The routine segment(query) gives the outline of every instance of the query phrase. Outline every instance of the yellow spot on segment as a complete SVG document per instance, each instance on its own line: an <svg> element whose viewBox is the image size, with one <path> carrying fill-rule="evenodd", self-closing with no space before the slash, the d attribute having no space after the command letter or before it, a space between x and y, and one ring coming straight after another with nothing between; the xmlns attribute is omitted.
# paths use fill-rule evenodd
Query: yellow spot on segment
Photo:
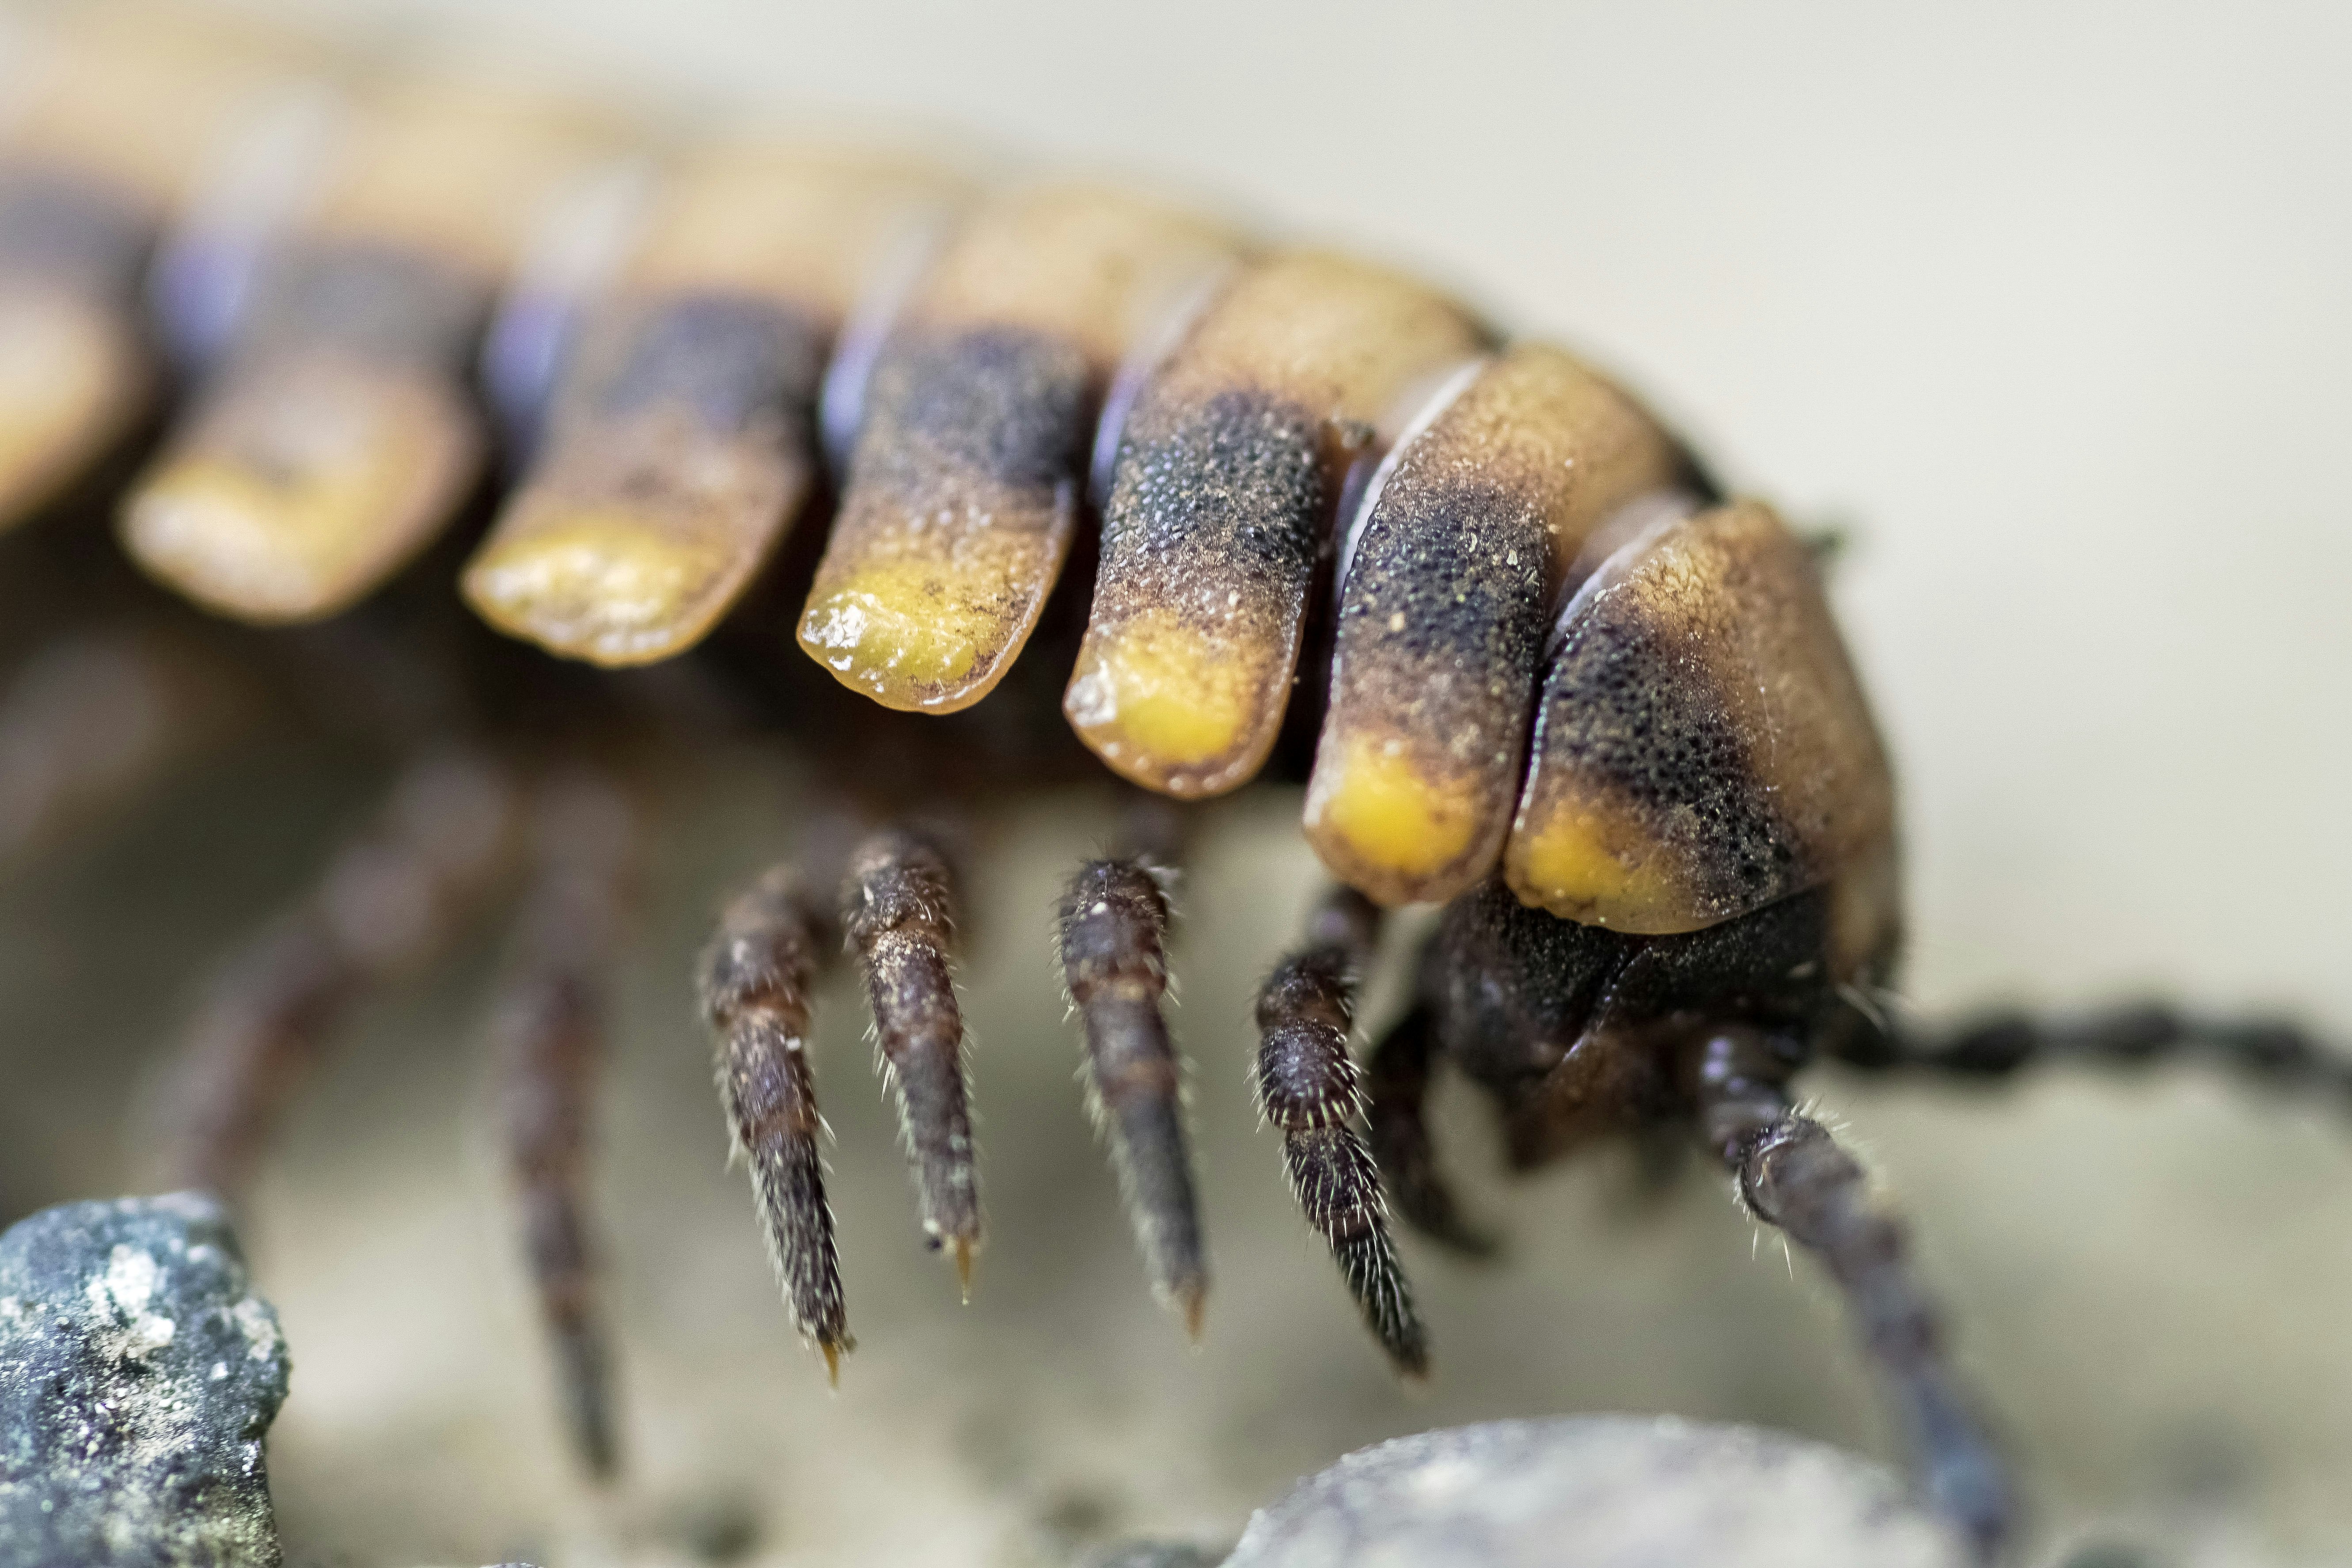
<svg viewBox="0 0 2352 1568"><path fill-rule="evenodd" d="M1310 840L1329 858L1386 875L1382 880L1409 882L1452 868L1470 847L1479 826L1479 798L1471 780L1457 777L1431 779L1403 745L1372 733L1348 734L1335 752L1319 758L1308 801L1306 828Z"/></svg>
<svg viewBox="0 0 2352 1568"><path fill-rule="evenodd" d="M967 675L979 657L979 637L989 620L956 592L957 584L923 562L902 561L863 570L837 589L813 595L804 611L799 637L803 647L845 679L889 704L892 694L909 699L917 687L957 680ZM915 706L910 699L891 706Z"/></svg>
<svg viewBox="0 0 2352 1568"><path fill-rule="evenodd" d="M1129 776L1163 767L1194 767L1217 761L1251 741L1258 705L1253 665L1174 613L1145 609L1102 635L1089 637L1066 696L1065 712L1083 740Z"/></svg>
<svg viewBox="0 0 2352 1568"><path fill-rule="evenodd" d="M346 470L288 479L264 474L236 461L193 455L173 461L149 479L128 502L123 522L125 547L145 568L202 603L255 620L299 621L331 612L358 564L357 533L371 510L369 477Z"/></svg>
<svg viewBox="0 0 2352 1568"><path fill-rule="evenodd" d="M955 711L981 699L1027 640L1067 541L1015 529L965 528L944 539L936 530L839 524L803 611L797 637L802 647L844 683L892 709L937 712Z"/></svg>
<svg viewBox="0 0 2352 1568"><path fill-rule="evenodd" d="M551 509L524 519L487 543L465 570L462 592L479 615L503 631L538 642L555 653L610 666L650 662L681 650L699 638L724 605L712 599L715 581L727 563L727 552L621 509L602 506L563 513Z"/></svg>
<svg viewBox="0 0 2352 1568"><path fill-rule="evenodd" d="M131 409L139 375L122 330L92 307L63 293L17 289L0 299L0 529L11 525L52 495L123 426Z"/></svg>
<svg viewBox="0 0 2352 1568"><path fill-rule="evenodd" d="M1624 836L1611 833L1596 816L1564 805L1552 811L1540 824L1524 825L1513 836L1507 857L1507 879L1519 899L1564 918L1632 932L1661 934L1696 929L1711 922L1693 910L1688 889L1641 856L1612 847L1611 840Z"/></svg>
<svg viewBox="0 0 2352 1568"><path fill-rule="evenodd" d="M357 373L289 374L230 393L233 402L153 469L126 501L121 526L124 547L144 569L192 598L226 614L258 623L308 622L335 614L372 590L442 525L478 454L473 432L427 388Z"/></svg>

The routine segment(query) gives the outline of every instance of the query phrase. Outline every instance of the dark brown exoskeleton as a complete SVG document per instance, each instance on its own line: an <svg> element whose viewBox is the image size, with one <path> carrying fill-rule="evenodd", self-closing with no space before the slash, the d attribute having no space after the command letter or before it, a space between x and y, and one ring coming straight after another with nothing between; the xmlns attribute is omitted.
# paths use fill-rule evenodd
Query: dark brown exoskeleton
<svg viewBox="0 0 2352 1568"><path fill-rule="evenodd" d="M1181 808L1271 773L1306 778L1304 832L1339 883L1259 995L1255 1087L1298 1200L1397 1368L1420 1375L1432 1355L1388 1226L1389 1209L1457 1250L1486 1247L1450 1194L1423 1112L1433 1074L1450 1066L1488 1094L1519 1169L1622 1133L1685 1130L1723 1163L1752 1215L1818 1257L1843 1290L1895 1395L1929 1493L1988 1557L2011 1532L2010 1483L1950 1372L1897 1223L1790 1085L1816 1058L1988 1076L2051 1052L2126 1058L2206 1046L2284 1078L2342 1074L2299 1032L2137 1011L2059 1029L2016 1018L1920 1038L1880 1008L1902 938L1892 774L1806 546L1763 504L1725 499L1637 400L1559 348L1509 342L1423 282L1325 251L1262 245L1177 206L1086 183L989 191L909 161L744 141L677 157L615 244L534 247L523 216L611 148L610 131L483 94L376 85L323 154L285 233L197 223L162 272L166 336L208 343L209 370L118 514L124 548L170 594L257 626L331 620L289 664L365 647L385 588L466 513L493 445L467 378L478 360L519 441L516 481L463 567L464 626L441 582L402 584L470 696L411 705L389 804L225 970L191 1030L169 1173L235 1195L339 1016L506 887L523 910L494 1024L523 1230L582 1460L600 1475L621 1463L583 1190L605 973L625 934L640 837L627 738L692 742L664 694L579 670L684 660L771 700L760 721L834 786L800 828L801 849L727 907L697 978L725 1114L794 1324L832 1369L852 1345L828 1204L810 1022L816 975L843 955L859 965L884 1068L897 1089L924 1238L970 1279L984 1215L956 975L959 818L984 795L1108 768L1129 785L1124 842L1070 879L1057 915L1060 971L1083 1028L1084 1078L1156 1293L1197 1334L1212 1279L1164 996ZM0 526L33 511L140 420L154 386L138 276L197 180L195 138L142 121L156 51L97 36L0 161L0 343L37 374L0 379ZM0 853L166 755L185 670L145 629L163 595L119 593L138 635L37 652L0 698ZM1358 1060L1355 1008L1389 907L1442 904L1403 1013ZM215 120L255 72L239 44L191 99ZM191 327L192 304L234 297L239 309Z"/></svg>
<svg viewBox="0 0 2352 1568"><path fill-rule="evenodd" d="M1347 1053L1353 991L1377 931L1375 906L1344 889L1318 909L1307 943L1270 978L1261 1000L1260 1102L1285 1134L1300 1202L1331 1245L1371 1327L1402 1371L1420 1373L1428 1349L1385 1231L1378 1173L1402 1217L1448 1247L1485 1250L1443 1180L1422 1110L1433 1068L1449 1063L1491 1097L1514 1167L1530 1169L1609 1135L1686 1123L1731 1172L1750 1212L1821 1258L1855 1304L1868 1345L1888 1372L1931 1493L1987 1552L2005 1536L2012 1510L2005 1477L1941 1360L1936 1315L1907 1273L1901 1229L1869 1195L1861 1168L1795 1102L1790 1081L1810 1060L1874 1029L1869 995L1887 983L1900 937L1889 769L1804 546L1761 508L1674 506L1654 497L1605 528L1551 629L1525 776L1501 868L1450 904L1419 961L1412 1004L1360 1068ZM1511 528L1490 469L1483 499L1393 475L1374 508L1349 587L1349 607L1377 603L1405 539L1427 539L1433 513L1485 511L1487 527ZM1408 647L1373 612L1342 624L1343 691L1371 701L1370 682L1447 659L1472 664L1493 623L1437 620L1435 636ZM1404 460L1424 471L1451 469L1477 411L1456 403ZM1457 578L1481 569L1457 556Z"/></svg>

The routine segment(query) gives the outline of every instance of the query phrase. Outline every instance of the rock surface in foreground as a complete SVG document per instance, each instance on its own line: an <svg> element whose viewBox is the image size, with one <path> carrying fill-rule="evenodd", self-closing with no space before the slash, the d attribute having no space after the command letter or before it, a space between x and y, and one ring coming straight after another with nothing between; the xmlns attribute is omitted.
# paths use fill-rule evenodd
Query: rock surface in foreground
<svg viewBox="0 0 2352 1568"><path fill-rule="evenodd" d="M250 1291L241 1256L220 1208L207 1198L188 1194L65 1205L35 1215L0 1236L0 1568L69 1563L113 1565L275 1565L280 1562L263 1460L263 1436L287 1393L289 1362L273 1308Z"/></svg>
<svg viewBox="0 0 2352 1568"><path fill-rule="evenodd" d="M1825 1445L1753 1428L1698 1425L1668 1418L1603 1416L1496 1423L1418 1434L1356 1452L1298 1484L1286 1498L1256 1513L1225 1568L1656 1568L1658 1564L1705 1564L1711 1568L1959 1568L1966 1556L1937 1523L1915 1506L1888 1472Z"/></svg>

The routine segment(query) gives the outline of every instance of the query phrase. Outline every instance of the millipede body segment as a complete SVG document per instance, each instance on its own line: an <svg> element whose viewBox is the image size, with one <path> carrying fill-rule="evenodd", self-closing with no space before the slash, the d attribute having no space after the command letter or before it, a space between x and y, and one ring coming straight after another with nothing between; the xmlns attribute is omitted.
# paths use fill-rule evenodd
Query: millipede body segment
<svg viewBox="0 0 2352 1568"><path fill-rule="evenodd" d="M803 847L726 908L698 976L724 1113L792 1323L835 1370L851 1347L810 1044L819 975L853 961L899 1108L920 1233L969 1286L982 1232L981 1164L957 979L958 827L1000 787L1118 774L1136 840L1081 866L1058 910L1059 966L1083 1034L1083 1075L1154 1290L1198 1336L1213 1271L1168 1013L1182 803L1305 775L1305 834L1339 882L1260 994L1254 1079L1297 1199L1380 1344L1404 1373L1433 1364L1391 1218L1464 1252L1490 1245L1449 1192L1424 1106L1441 1071L1481 1089L1520 1169L1630 1131L1683 1129L1724 1162L1757 1217L1821 1258L1853 1302L1937 1500L1988 1554L2010 1529L2011 1489L1948 1364L1896 1226L1788 1085L1811 1058L2000 1069L2074 1037L2025 1026L1921 1047L1875 1008L1902 934L1891 769L1809 552L1764 502L1727 497L1637 399L1564 349L1514 341L1418 279L1101 184L1027 180L995 189L908 158L730 135L662 152L648 195L625 130L562 102L388 72L237 154L216 152L275 83L334 68L278 40L123 6L72 24L0 146L0 524L46 535L84 517L53 502L131 437L164 379L150 342L185 344L186 400L114 509L122 547L163 593L59 578L129 617L121 638L35 650L0 703L0 850L19 851L165 756L190 681L159 676L151 621L235 664L365 670L408 728L392 804L227 970L191 1030L173 1150L179 1178L237 1194L339 1016L522 879L524 914L498 1025L528 1246L583 1463L609 1474L622 1456L583 1196L597 1037L643 834L625 779L639 763L698 742L715 707L584 668L668 664L805 749L820 783ZM1388 906L1442 903L1401 1012L1360 1061L1357 1016ZM2306 1039L2213 1026L2231 1050L2323 1060ZM513 479L481 538L462 531L496 455ZM57 693L125 705L114 726L76 723ZM229 621L286 629L257 640L172 611L174 595ZM1229 1021L1192 1021L1192 1046L1241 1058Z"/></svg>

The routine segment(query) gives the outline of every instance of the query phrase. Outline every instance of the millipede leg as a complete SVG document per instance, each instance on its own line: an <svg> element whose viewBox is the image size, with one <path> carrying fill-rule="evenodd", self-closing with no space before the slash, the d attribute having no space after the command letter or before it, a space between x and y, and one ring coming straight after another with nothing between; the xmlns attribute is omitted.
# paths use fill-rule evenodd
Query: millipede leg
<svg viewBox="0 0 2352 1568"><path fill-rule="evenodd" d="M1705 1042L1694 1075L1702 1138L1735 1175L1741 1196L1752 1213L1819 1258L1843 1292L1870 1351L1888 1380L1929 1497L1963 1531L1983 1561L1994 1560L2014 1526L2016 1505L2003 1463L1961 1394L1943 1352L1941 1322L1910 1270L1904 1226L1871 1198L1864 1171L1821 1124L1795 1110L1780 1083L1786 1068L1760 1037L1746 1030L1727 1030Z"/></svg>
<svg viewBox="0 0 2352 1568"><path fill-rule="evenodd" d="M512 784L504 769L478 752L453 752L427 756L404 769L378 818L337 851L317 887L226 963L186 1038L166 1158L171 1181L239 1199L278 1122L348 1006L374 986L430 956L491 890L506 861L517 806Z"/></svg>
<svg viewBox="0 0 2352 1568"><path fill-rule="evenodd" d="M131 626L67 636L37 649L0 690L0 865L44 844L68 825L132 798L173 763L215 738L236 704L224 675L195 651Z"/></svg>
<svg viewBox="0 0 2352 1568"><path fill-rule="evenodd" d="M776 867L730 905L700 964L702 1010L718 1041L718 1080L734 1154L747 1164L766 1243L794 1327L824 1355L829 1375L837 1379L839 1357L851 1349L831 1213L824 1190L821 1141L824 1131L808 1052L812 985L836 947L828 901L811 895L795 868Z"/></svg>
<svg viewBox="0 0 2352 1568"><path fill-rule="evenodd" d="M912 1163L925 1232L932 1247L950 1249L965 1291L982 1232L979 1196L963 1059L964 1028L949 966L956 917L952 872L940 847L924 834L892 828L867 839L853 856L844 890L844 924L863 964L881 1062L898 1096L903 1136Z"/></svg>
<svg viewBox="0 0 2352 1568"><path fill-rule="evenodd" d="M531 881L521 913L515 958L496 1007L494 1030L504 1088L503 1121L520 1205L528 1259L556 1356L563 1401L576 1449L592 1475L607 1478L617 1468L606 1345L594 1299L593 1258L585 1191L596 1065L602 1044L608 973L622 942L635 833L630 804L609 782L585 773L556 780L538 801Z"/></svg>
<svg viewBox="0 0 2352 1568"><path fill-rule="evenodd" d="M2133 1068L2194 1055L2239 1071L2251 1081L2284 1092L2319 1090L2352 1101L2352 1058L2285 1019L2264 1016L2230 1017L2186 1014L2160 1002L2114 1006L2073 1016L2034 1015L2018 1009L1990 1013L1942 1028L1895 1027L1866 1031L1841 1051L1841 1060L1866 1069L1925 1070L1963 1079L1995 1079L2032 1066L2068 1060Z"/></svg>
<svg viewBox="0 0 2352 1568"><path fill-rule="evenodd" d="M1430 1238L1466 1255L1484 1258L1496 1250L1495 1239L1465 1218L1439 1164L1423 1113L1435 1044L1434 1018L1426 1005L1415 1005L1381 1037L1367 1062L1364 1079L1368 1142L1398 1214Z"/></svg>
<svg viewBox="0 0 2352 1568"><path fill-rule="evenodd" d="M1170 910L1157 877L1138 859L1106 859L1085 864L1073 880L1061 904L1058 930L1066 982L1085 1025L1089 1110L1110 1145L1129 1215L1158 1296L1183 1316L1188 1333L1197 1339L1206 1300L1208 1275L1182 1113L1181 1068L1160 1007L1168 981L1164 945Z"/></svg>
<svg viewBox="0 0 2352 1568"><path fill-rule="evenodd" d="M1307 942L1277 966L1262 987L1255 1012L1261 1037L1255 1082L1262 1114L1282 1131L1290 1183L1310 1225L1326 1239L1368 1324L1400 1373L1414 1377L1426 1373L1427 1342L1388 1230L1379 1172L1361 1131L1367 1104L1360 1072L1348 1051L1358 976L1370 956L1379 929L1380 910L1359 894L1341 887L1327 895L1311 916Z"/></svg>

